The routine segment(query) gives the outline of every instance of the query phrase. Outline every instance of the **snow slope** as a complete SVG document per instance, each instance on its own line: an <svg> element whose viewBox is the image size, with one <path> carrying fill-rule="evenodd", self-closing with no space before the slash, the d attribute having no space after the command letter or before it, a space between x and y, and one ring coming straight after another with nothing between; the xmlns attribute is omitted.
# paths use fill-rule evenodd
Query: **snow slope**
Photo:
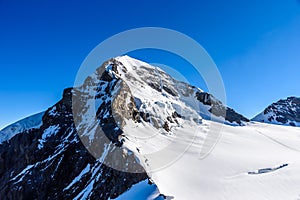
<svg viewBox="0 0 300 200"><path fill-rule="evenodd" d="M44 112L41 112L28 117L27 117L8 126L4 128L0 131L0 143L1 143L10 139L17 134L30 129L35 128L39 128L42 124L42 118L44 114Z"/></svg>

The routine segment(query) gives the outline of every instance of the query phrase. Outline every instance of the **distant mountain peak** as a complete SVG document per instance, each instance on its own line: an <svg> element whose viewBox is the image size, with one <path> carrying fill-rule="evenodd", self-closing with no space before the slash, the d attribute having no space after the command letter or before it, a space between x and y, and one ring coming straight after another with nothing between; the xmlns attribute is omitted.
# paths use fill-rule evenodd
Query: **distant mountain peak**
<svg viewBox="0 0 300 200"><path fill-rule="evenodd" d="M264 111L253 118L252 120L262 122L275 124L282 125L295 126L300 127L300 97L295 97L291 96L293 97L289 97L286 99L282 99L274 103L267 107Z"/></svg>
<svg viewBox="0 0 300 200"><path fill-rule="evenodd" d="M40 112L40 113L35 114L18 121L10 125L5 127L1 130L0 131L0 144L4 141L6 141L10 139L17 134L25 131L31 129L35 128L39 128L42 124L42 118L44 114L44 112Z"/></svg>

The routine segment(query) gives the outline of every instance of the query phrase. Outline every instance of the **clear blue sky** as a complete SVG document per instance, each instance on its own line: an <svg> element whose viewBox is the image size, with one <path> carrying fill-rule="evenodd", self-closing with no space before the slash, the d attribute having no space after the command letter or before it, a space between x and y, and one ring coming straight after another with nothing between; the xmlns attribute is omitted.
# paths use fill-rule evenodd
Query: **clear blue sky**
<svg viewBox="0 0 300 200"><path fill-rule="evenodd" d="M194 1L163 0L141 1L67 1L0 0L0 64L1 68L0 89L0 128L26 116L44 110L59 100L63 89L73 85L76 73L86 55L100 42L115 34L128 29L149 26L163 27L173 29L184 33L198 41L209 53L217 65L223 78L227 94L227 104L248 117L252 117L272 102L288 96L300 96L300 83L299 79L300 69L300 2L296 0L264 0L242 1L238 0ZM132 56L151 62L157 62L171 65L179 71L184 71L193 84L206 89L201 79L193 78L193 71L185 70L183 62L172 62L172 56L164 52L150 51L133 52Z"/></svg>

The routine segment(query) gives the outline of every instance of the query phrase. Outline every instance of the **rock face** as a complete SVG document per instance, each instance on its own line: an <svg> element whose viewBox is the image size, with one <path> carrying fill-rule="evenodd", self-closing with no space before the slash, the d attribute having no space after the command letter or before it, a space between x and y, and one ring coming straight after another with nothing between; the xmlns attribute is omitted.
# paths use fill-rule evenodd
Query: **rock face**
<svg viewBox="0 0 300 200"><path fill-rule="evenodd" d="M98 159L94 158L82 144L74 126L73 117L71 108L72 104L72 89L65 89L62 100L46 111L43 117L43 123L41 127L37 129L33 129L17 134L16 136L0 145L0 193L1 199L83 199L87 198L92 199L103 199L114 198L121 194L134 184L147 179L146 173L130 173L122 172L106 166ZM103 154L105 149L100 152Z"/></svg>
<svg viewBox="0 0 300 200"><path fill-rule="evenodd" d="M180 122L189 119L201 124L201 116L223 118L226 123L237 125L242 125L249 120L227 107L211 95L185 83L176 80L160 69L134 59L125 56L109 60L96 70L94 74L88 77L80 87L65 89L61 100L42 114L42 125L24 130L17 131L10 137L3 136L0 146L0 199L104 199L115 198L129 189L133 185L149 178L142 165L132 150L122 145L126 138L124 128L129 121L139 126L147 124L157 129L171 134L173 129L181 126Z"/></svg>
<svg viewBox="0 0 300 200"><path fill-rule="evenodd" d="M278 102L274 103L269 106L261 113L252 119L254 121L283 125L294 126L300 127L300 98L296 97L288 97L287 99L279 100Z"/></svg>
<svg viewBox="0 0 300 200"><path fill-rule="evenodd" d="M197 92L196 95L197 99L202 103L205 105L211 106L211 108L209 110L212 114L216 116L225 118L225 120L231 122L229 123L234 123L234 122L242 126L243 122L249 122L249 119L248 119L242 115L236 112L231 108L225 106L211 94L204 92Z"/></svg>

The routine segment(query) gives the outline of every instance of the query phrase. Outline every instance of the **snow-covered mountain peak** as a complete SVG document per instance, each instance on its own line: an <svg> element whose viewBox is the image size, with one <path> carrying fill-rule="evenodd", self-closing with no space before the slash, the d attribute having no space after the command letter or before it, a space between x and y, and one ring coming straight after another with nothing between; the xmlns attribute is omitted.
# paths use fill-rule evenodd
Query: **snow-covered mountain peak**
<svg viewBox="0 0 300 200"><path fill-rule="evenodd" d="M150 154L158 153L170 144L177 144L177 147L183 152L192 142L191 138L193 138L198 129L206 128L205 133L200 136L198 144L201 156L207 155L217 141L219 136L219 132L223 123L236 126L241 125L245 125L249 120L226 106L212 95L201 90L187 83L176 80L167 73L159 68L126 56L113 58L105 62L96 70L94 74L87 78L83 85L77 88L73 88L72 97L74 122L83 143L93 156L100 159L104 153L93 147L100 143L104 143L108 144L112 141L116 146L122 146L140 156L138 160L146 160L149 158L143 156ZM178 155L161 155L161 162L157 162L159 166L152 165L151 169L147 168L148 172L162 167L175 160ZM219 123L218 128L210 129L206 122L211 120ZM108 161L108 165L119 170L124 170L122 166L115 166L113 161ZM142 144L146 144L142 151L139 147L143 145ZM162 144L155 148L158 142ZM180 141L190 141L188 142L180 143ZM212 138L205 139L208 135ZM125 170L133 170L130 168L126 168ZM215 132L210 134L211 130Z"/></svg>
<svg viewBox="0 0 300 200"><path fill-rule="evenodd" d="M287 99L283 99L276 102L267 107L264 111L253 118L253 121L257 121L262 122L275 124L292 126L296 126L300 127L300 98L298 97L288 97Z"/></svg>
<svg viewBox="0 0 300 200"><path fill-rule="evenodd" d="M114 77L123 81L128 85L135 99L137 104L140 104L141 100L150 101L157 101L170 102L176 106L172 106L177 113L186 111L189 109L183 109L182 105L194 110L197 114L204 118L227 123L240 125L249 120L238 114L233 110L224 105L211 94L205 92L199 88L177 80L172 77L167 73L158 67L149 64L139 60L126 56L121 56L112 59L104 64L106 71L108 71L111 77ZM180 105L177 104L181 101ZM98 70L102 72L104 70Z"/></svg>
<svg viewBox="0 0 300 200"><path fill-rule="evenodd" d="M101 158L104 153L94 148L94 146L105 141L106 145L111 142L118 146L122 146L140 155L144 155L155 152L159 152L175 140L178 135L186 132L179 141L185 140L192 141L186 137L192 138L198 128L202 128L206 126L206 120L212 120L218 122L220 127L223 123L236 126L239 125L245 125L249 120L236 112L232 109L225 106L211 94L204 92L196 87L184 82L178 81L159 68L126 56L109 59L96 70L94 74L87 78L83 85L77 88L73 88L72 96L74 122L83 143L94 157ZM218 134L212 134L214 138L211 138L203 151L203 156L207 154L213 147L218 138ZM148 144L153 143L153 145L146 145L142 152L138 151L140 145L145 142ZM209 131L208 127L206 133L202 135L201 142L204 146L205 138ZM159 148L154 148L156 142L159 141L163 143ZM192 143L184 143L182 151ZM120 166L112 166L121 170ZM169 158L173 160L172 156L165 156ZM115 163L109 161L108 165ZM160 166L152 167L156 169Z"/></svg>

